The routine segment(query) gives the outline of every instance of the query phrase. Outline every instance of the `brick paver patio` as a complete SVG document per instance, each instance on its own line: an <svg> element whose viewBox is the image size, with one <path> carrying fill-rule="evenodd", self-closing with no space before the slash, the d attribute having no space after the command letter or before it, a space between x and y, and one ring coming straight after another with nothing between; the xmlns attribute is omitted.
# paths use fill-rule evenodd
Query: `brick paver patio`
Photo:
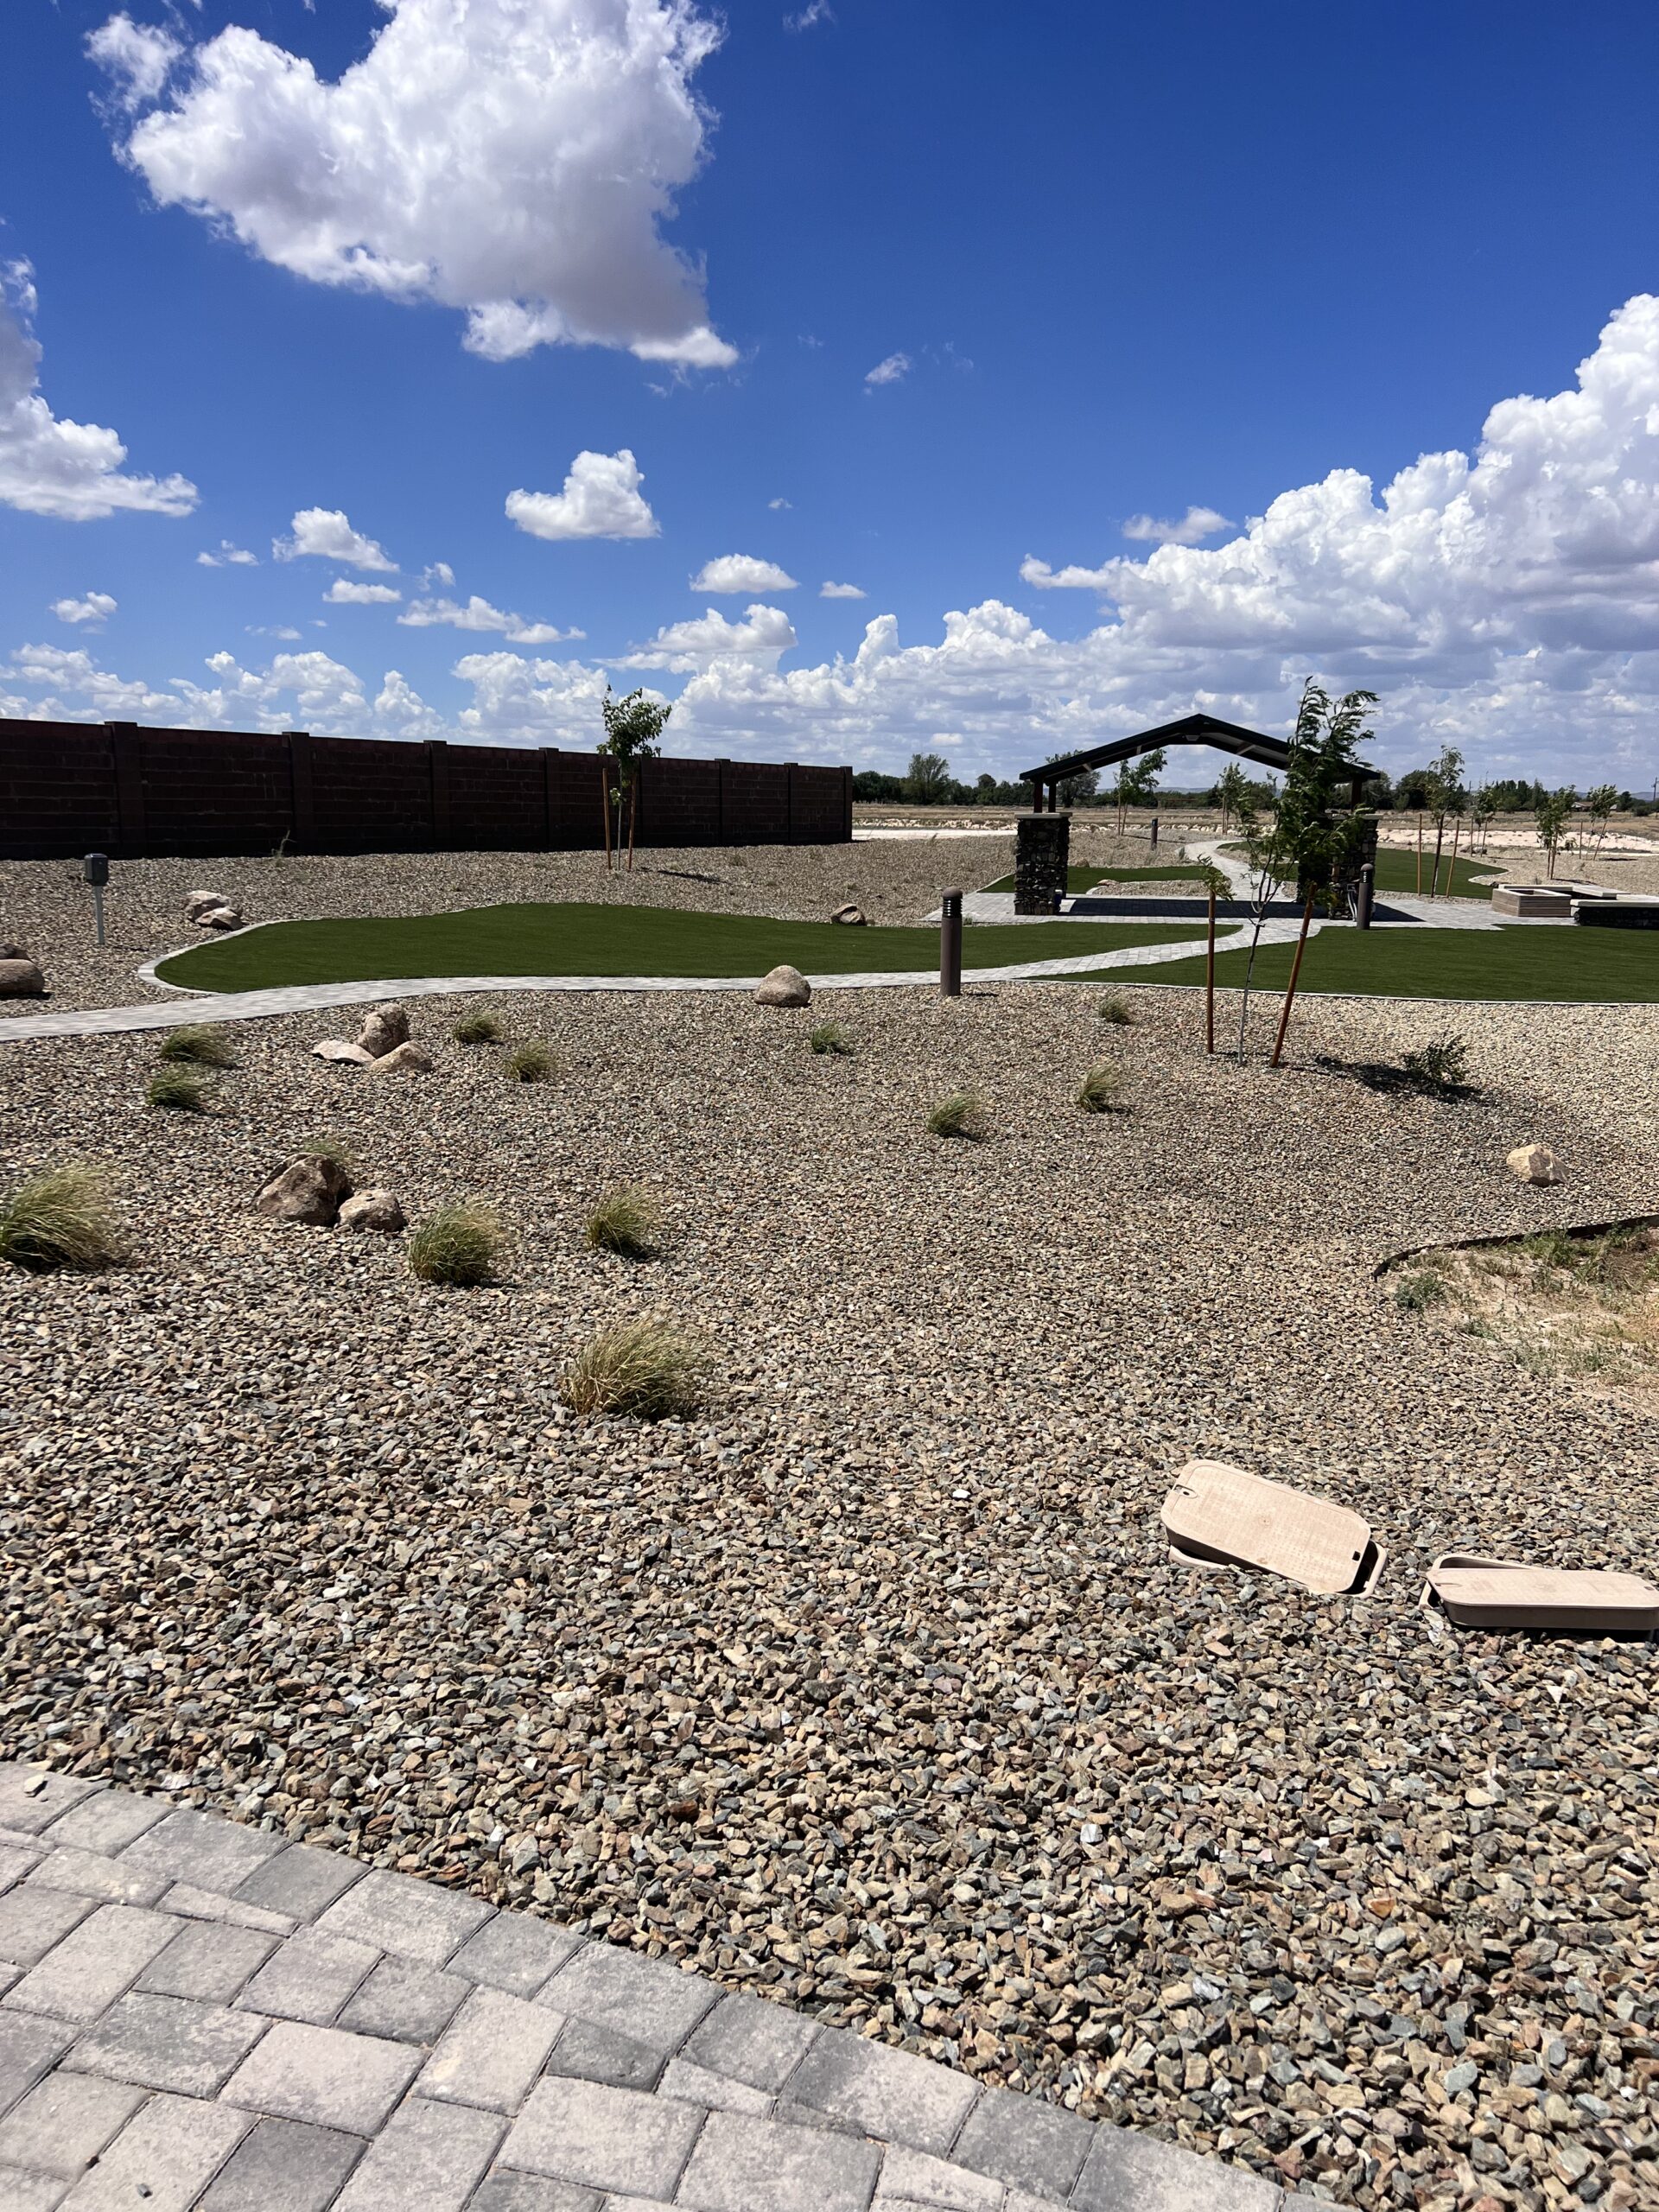
<svg viewBox="0 0 1659 2212"><path fill-rule="evenodd" d="M0 2212L1276 2212L1282 2193L1259 2178L1135 2133L1095 2125L1040 2101L979 2086L967 2075L528 1915L195 1810L39 1768L0 1764Z"/></svg>

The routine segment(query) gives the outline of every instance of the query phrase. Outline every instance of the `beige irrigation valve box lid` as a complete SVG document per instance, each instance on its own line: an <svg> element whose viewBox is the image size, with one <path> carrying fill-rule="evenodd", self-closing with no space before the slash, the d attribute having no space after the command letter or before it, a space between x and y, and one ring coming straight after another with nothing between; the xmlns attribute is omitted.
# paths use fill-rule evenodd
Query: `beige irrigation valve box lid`
<svg viewBox="0 0 1659 2212"><path fill-rule="evenodd" d="M1185 1554L1274 1572L1319 1595L1354 1592L1363 1578L1368 1586L1381 1571L1382 1554L1374 1544L1369 1525L1358 1513L1221 1462L1198 1459L1182 1468L1163 1504L1160 1517L1173 1545Z"/></svg>
<svg viewBox="0 0 1659 2212"><path fill-rule="evenodd" d="M1434 1560L1428 1572L1427 1583L1452 1623L1459 1625L1576 1630L1597 1633L1651 1632L1659 1629L1659 1588L1633 1574L1609 1570L1567 1570L1452 1552Z"/></svg>

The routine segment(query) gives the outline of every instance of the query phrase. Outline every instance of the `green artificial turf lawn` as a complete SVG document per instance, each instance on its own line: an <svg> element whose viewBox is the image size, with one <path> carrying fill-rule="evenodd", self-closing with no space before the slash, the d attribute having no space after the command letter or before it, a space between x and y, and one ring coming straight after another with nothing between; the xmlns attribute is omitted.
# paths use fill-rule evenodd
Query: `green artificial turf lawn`
<svg viewBox="0 0 1659 2212"><path fill-rule="evenodd" d="M1503 873L1503 862L1487 860L1470 862L1460 852L1453 868L1448 870L1449 837L1440 869L1440 894L1446 895L1450 874L1452 895L1490 901L1492 880ZM1417 855L1414 843L1410 846L1379 845L1376 863L1375 887L1378 893L1415 893L1417 880ZM1427 897L1433 871L1433 840L1432 831L1427 836L1422 858L1423 895Z"/></svg>
<svg viewBox="0 0 1659 2212"><path fill-rule="evenodd" d="M1363 932L1346 928L1330 929L1308 940L1298 990L1467 1000L1659 1001L1659 944L1652 932L1539 927L1475 931L1395 925ZM1255 987L1284 989L1294 947L1277 944L1261 950L1254 969ZM1205 967L1202 958L1169 963L1139 973L1133 980L1164 983L1203 983ZM1231 950L1217 954L1217 985L1234 988L1243 984L1247 955Z"/></svg>
<svg viewBox="0 0 1659 2212"><path fill-rule="evenodd" d="M937 969L940 951L938 926L863 928L622 905L573 902L511 905L412 918L359 918L283 923L188 950L159 965L158 975L178 986L220 992L429 976L644 976L724 977L761 975L776 964L790 963L810 974ZM969 969L1065 957L1192 938L1192 925L1056 922L965 926L963 962Z"/></svg>
<svg viewBox="0 0 1659 2212"><path fill-rule="evenodd" d="M1204 880L1204 864L1190 862L1178 866L1150 866L1143 868L1098 868L1077 866L1068 868L1067 890L1071 894L1083 893L1102 882L1133 882L1176 880L1192 883L1201 890ZM991 893L1008 893L1016 889L1016 878L1011 874L984 887Z"/></svg>

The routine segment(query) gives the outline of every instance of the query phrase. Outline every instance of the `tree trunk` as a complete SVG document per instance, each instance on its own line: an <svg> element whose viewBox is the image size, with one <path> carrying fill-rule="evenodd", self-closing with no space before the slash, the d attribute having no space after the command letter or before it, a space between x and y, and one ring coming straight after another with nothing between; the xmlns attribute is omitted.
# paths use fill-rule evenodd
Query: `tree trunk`
<svg viewBox="0 0 1659 2212"><path fill-rule="evenodd" d="M1416 895L1421 897L1422 891L1421 877L1422 870L1422 814L1420 809L1418 815L1416 876Z"/></svg>
<svg viewBox="0 0 1659 2212"><path fill-rule="evenodd" d="M1453 842L1448 866L1446 896L1451 897L1455 895L1455 869L1460 836L1461 817L1454 817L1453 830Z"/></svg>
<svg viewBox="0 0 1659 2212"><path fill-rule="evenodd" d="M1213 1056L1215 1050L1215 970L1217 897L1212 885L1208 895L1206 975L1206 1053Z"/></svg>
<svg viewBox="0 0 1659 2212"><path fill-rule="evenodd" d="M612 848L610 830L610 796L605 760L602 757L600 762L601 785L601 816L607 874L612 870Z"/></svg>
<svg viewBox="0 0 1659 2212"><path fill-rule="evenodd" d="M1313 907L1313 895L1310 893L1304 906L1300 931L1270 1065L1275 1067L1280 1066Z"/></svg>
<svg viewBox="0 0 1659 2212"><path fill-rule="evenodd" d="M1439 872L1440 862L1444 833L1444 816L1437 817L1437 833L1431 878L1430 899L1439 896Z"/></svg>
<svg viewBox="0 0 1659 2212"><path fill-rule="evenodd" d="M637 819L637 773L629 779L628 848L627 868L630 873L633 872L636 823Z"/></svg>

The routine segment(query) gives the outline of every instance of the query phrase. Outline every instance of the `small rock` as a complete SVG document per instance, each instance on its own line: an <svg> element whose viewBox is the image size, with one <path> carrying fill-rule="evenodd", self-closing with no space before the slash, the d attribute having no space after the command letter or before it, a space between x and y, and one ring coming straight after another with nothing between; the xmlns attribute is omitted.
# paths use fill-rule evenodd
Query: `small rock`
<svg viewBox="0 0 1659 2212"><path fill-rule="evenodd" d="M336 1160L308 1158L293 1160L260 1192L257 1205L259 1212L274 1219L311 1225L333 1226L338 1217L342 1202L352 1195L351 1181Z"/></svg>
<svg viewBox="0 0 1659 2212"><path fill-rule="evenodd" d="M340 1228L395 1234L407 1227L406 1217L394 1192L378 1186L353 1195L340 1206L338 1219Z"/></svg>
<svg viewBox="0 0 1659 2212"><path fill-rule="evenodd" d="M853 926L868 926L868 918L862 909L855 904L847 904L840 907L833 913L831 919L834 924Z"/></svg>
<svg viewBox="0 0 1659 2212"><path fill-rule="evenodd" d="M1524 1182L1537 1185L1554 1185L1561 1180L1554 1153L1547 1146L1534 1142L1520 1146L1508 1154L1507 1164L1510 1171Z"/></svg>
<svg viewBox="0 0 1659 2212"><path fill-rule="evenodd" d="M785 963L774 967L763 979L754 993L754 1002L763 1006L783 1007L804 1007L810 1003L811 988L804 977L793 967Z"/></svg>
<svg viewBox="0 0 1659 2212"><path fill-rule="evenodd" d="M419 1045L412 1041L404 1041L385 1053L373 1058L370 1065L372 1072L413 1073L431 1071L435 1064L429 1053Z"/></svg>
<svg viewBox="0 0 1659 2212"><path fill-rule="evenodd" d="M314 1055L327 1061L366 1066L372 1064L372 1056L357 1044L334 1039L327 1039L318 1042L312 1048Z"/></svg>
<svg viewBox="0 0 1659 2212"><path fill-rule="evenodd" d="M244 918L239 909L229 905L219 905L207 910L196 918L199 926L218 931L227 931L238 930L245 926Z"/></svg>
<svg viewBox="0 0 1659 2212"><path fill-rule="evenodd" d="M1455 2096L1473 2087L1478 2079L1479 2069L1472 2061L1465 2061L1450 2069L1442 2078L1442 2086L1448 2096Z"/></svg>
<svg viewBox="0 0 1659 2212"><path fill-rule="evenodd" d="M0 939L0 961L22 960L30 960L33 957L29 949L22 944Z"/></svg>
<svg viewBox="0 0 1659 2212"><path fill-rule="evenodd" d="M372 1009L365 1019L357 1041L372 1059L381 1059L407 1041L411 1032L408 1010L399 1003Z"/></svg>
<svg viewBox="0 0 1659 2212"><path fill-rule="evenodd" d="M36 963L25 956L0 957L0 998L10 998L42 995L47 988L43 972Z"/></svg>
<svg viewBox="0 0 1659 2212"><path fill-rule="evenodd" d="M226 895L212 891L197 889L188 894L186 906L187 918L193 923L199 922L206 913L214 909L231 907L232 903Z"/></svg>

